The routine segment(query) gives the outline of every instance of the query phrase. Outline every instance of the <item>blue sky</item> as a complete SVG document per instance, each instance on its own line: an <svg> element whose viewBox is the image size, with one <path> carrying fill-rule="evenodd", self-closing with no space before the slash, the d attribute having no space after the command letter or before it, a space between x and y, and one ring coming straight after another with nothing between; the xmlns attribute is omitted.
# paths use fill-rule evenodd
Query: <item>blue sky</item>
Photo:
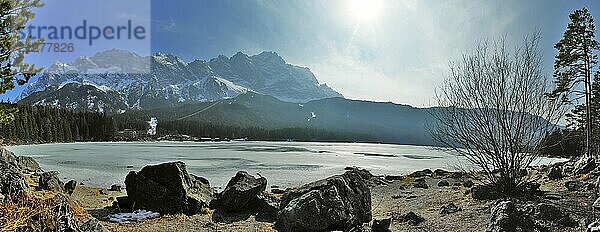
<svg viewBox="0 0 600 232"><path fill-rule="evenodd" d="M180 0L174 1L152 0L150 18L145 10L127 11L132 18L146 18L151 25L151 51L172 53L190 61L197 59L209 59L220 54L230 56L240 51L253 55L265 50L275 51L290 63L308 67L314 72L320 82L326 83L349 98L400 103L421 107L434 104L432 97L435 88L447 72L448 62L469 51L477 41L505 36L509 42L518 42L528 33L539 31L542 37L541 47L544 53L547 71L551 75L554 52L553 45L560 39L568 21L568 14L577 8L588 7L594 16L600 19L600 7L592 1L563 1L545 0L511 1L379 0L296 0L292 1L276 0ZM61 21L61 17L40 15L37 20L44 21ZM144 53L146 45L133 46L132 50ZM46 65L53 62L48 59L35 61ZM118 6L122 9L138 9L131 6ZM102 12L120 11L118 9L108 9Z"/></svg>

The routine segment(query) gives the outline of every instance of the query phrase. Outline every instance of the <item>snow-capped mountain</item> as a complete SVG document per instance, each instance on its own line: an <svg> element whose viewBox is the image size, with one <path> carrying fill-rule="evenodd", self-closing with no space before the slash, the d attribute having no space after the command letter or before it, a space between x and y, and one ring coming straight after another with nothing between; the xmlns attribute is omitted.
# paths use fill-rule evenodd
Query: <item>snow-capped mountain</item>
<svg viewBox="0 0 600 232"><path fill-rule="evenodd" d="M98 53L91 57L81 57L70 63L56 62L41 75L38 81L29 85L19 98L23 102L34 104L49 104L76 109L86 108L83 103L72 96L68 98L62 98L66 92L78 89L79 99L111 99L112 101L103 102L100 109L97 104L85 103L96 107L86 107L90 110L121 111L131 109L151 108L172 106L189 102L203 102L231 98L243 93L254 92L270 95L284 101L297 102L307 102L311 100L343 96L324 84L320 84L309 69L287 64L280 56L273 52L264 52L258 55L250 56L239 52L231 58L220 56L209 61L196 60L189 63L173 55L159 53L149 57L143 57L131 52L118 50L109 50ZM82 91L81 85L85 86L86 91ZM64 90L65 86L70 87L68 91ZM72 83L78 86L68 85Z"/></svg>

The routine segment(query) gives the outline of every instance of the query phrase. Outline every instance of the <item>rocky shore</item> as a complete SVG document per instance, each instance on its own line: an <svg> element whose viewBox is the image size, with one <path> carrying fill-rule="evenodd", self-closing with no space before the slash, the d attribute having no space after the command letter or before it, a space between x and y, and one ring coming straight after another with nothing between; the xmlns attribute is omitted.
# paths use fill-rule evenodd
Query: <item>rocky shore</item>
<svg viewBox="0 0 600 232"><path fill-rule="evenodd" d="M442 170L422 170L403 176L374 176L367 170L355 167L348 167L337 175L300 186L290 186L284 189L279 186L269 186L267 178L240 170L221 191L212 187L209 180L188 172L183 162L173 162L147 166L138 171L131 171L124 179L125 186L115 184L108 189L89 187L72 180L63 183L56 171L44 172L32 158L15 156L8 150L0 148L0 200L3 206L0 216L0 230L11 226L10 215L17 198L25 196L45 202L57 223L50 225L46 230L80 231L450 231L600 231L600 201L597 196L600 189L600 170L594 161L557 163L551 166L532 167L522 172L531 180L518 198L501 195L478 181L478 173L453 172ZM34 218L32 227L47 223ZM18 229L36 231L36 228L19 227Z"/></svg>

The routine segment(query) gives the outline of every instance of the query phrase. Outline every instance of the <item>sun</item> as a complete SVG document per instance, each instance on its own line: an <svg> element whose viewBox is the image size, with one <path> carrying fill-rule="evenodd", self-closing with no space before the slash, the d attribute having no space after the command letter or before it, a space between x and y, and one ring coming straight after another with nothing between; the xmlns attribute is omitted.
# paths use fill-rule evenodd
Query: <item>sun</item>
<svg viewBox="0 0 600 232"><path fill-rule="evenodd" d="M381 13L382 9L382 4L381 0L349 0L349 5L351 14L354 18L360 22L367 23L372 22L378 18Z"/></svg>

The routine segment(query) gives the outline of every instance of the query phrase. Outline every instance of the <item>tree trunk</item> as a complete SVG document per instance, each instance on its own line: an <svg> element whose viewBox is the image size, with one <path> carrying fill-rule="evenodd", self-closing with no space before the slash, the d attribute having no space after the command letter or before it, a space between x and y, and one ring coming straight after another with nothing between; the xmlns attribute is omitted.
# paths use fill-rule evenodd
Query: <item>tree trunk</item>
<svg viewBox="0 0 600 232"><path fill-rule="evenodd" d="M589 57L590 56L586 55L585 64L585 81L584 79L585 86L585 90L586 112L586 124L585 128L586 134L586 143L584 152L584 156L590 158L591 156L591 143L592 131L591 108L591 72L590 68L591 68Z"/></svg>

